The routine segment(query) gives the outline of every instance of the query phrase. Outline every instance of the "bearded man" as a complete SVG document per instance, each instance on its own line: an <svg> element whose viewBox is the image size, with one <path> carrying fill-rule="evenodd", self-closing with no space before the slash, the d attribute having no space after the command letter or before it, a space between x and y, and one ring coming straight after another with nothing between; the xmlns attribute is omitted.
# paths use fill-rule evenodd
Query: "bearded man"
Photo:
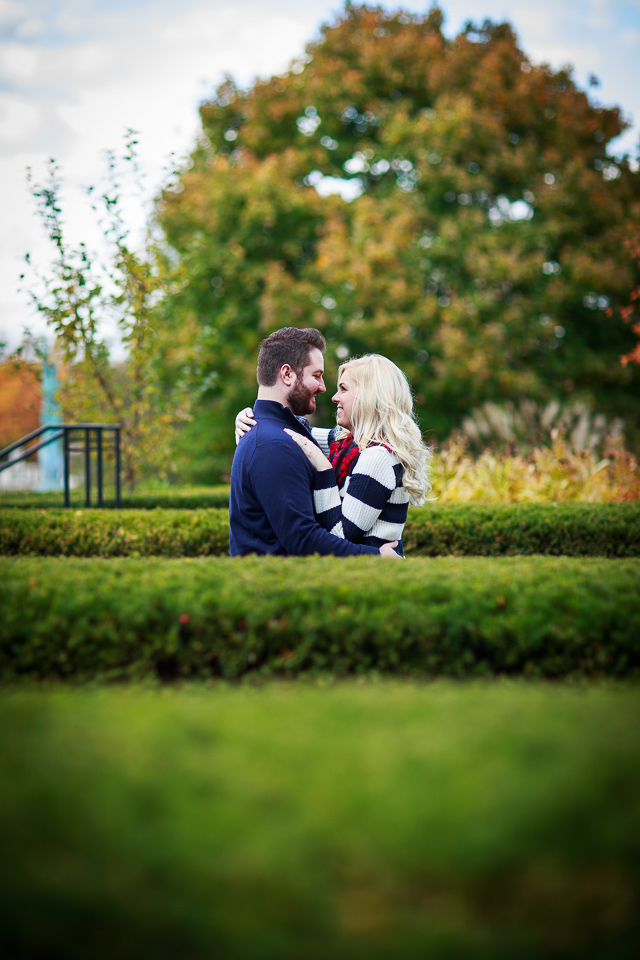
<svg viewBox="0 0 640 960"><path fill-rule="evenodd" d="M257 368L258 396L253 408L256 426L240 440L234 457L231 474L230 517L230 551L232 556L252 554L357 556L366 555L397 557L391 543L378 548L356 544L330 534L319 525L314 516L313 491L314 469L300 448L284 430L292 430L314 443L305 417L315 412L317 394L326 392L324 381L324 338L318 330L284 327L261 342Z"/></svg>

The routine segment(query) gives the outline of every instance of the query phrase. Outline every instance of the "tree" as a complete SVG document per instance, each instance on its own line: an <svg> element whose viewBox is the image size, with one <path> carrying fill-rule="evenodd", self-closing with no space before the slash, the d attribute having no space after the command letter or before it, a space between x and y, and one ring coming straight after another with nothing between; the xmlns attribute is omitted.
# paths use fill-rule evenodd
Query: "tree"
<svg viewBox="0 0 640 960"><path fill-rule="evenodd" d="M45 185L31 184L38 213L56 253L48 275L41 275L26 258L32 269L29 292L36 307L54 333L65 365L60 401L65 419L71 422L112 421L120 424L125 482L131 490L143 469L165 471L177 427L189 417L190 395L188 379L184 376L185 358L166 335L166 316L170 309L170 301L181 283L181 272L168 261L149 224L141 250L134 250L124 220L120 176L122 164L137 179L139 175L134 132L129 130L122 160L110 153L106 190L91 204L99 216L104 239L102 262L90 254L83 242L75 249L65 242L60 197L61 180L58 166L51 160ZM107 335L108 327L115 328L127 354L125 360L115 364ZM175 368L181 366L181 375L168 382L165 373L168 358Z"/></svg>
<svg viewBox="0 0 640 960"><path fill-rule="evenodd" d="M7 360L2 363L2 355L0 351L0 448L7 446L39 427L40 397L40 384L37 367L32 363Z"/></svg>
<svg viewBox="0 0 640 960"><path fill-rule="evenodd" d="M632 333L638 339L632 350L620 358L624 367L629 363L640 364L640 280L632 290L629 296L629 303L620 309L620 313L624 322L630 324ZM640 277L640 232L627 240L626 245L629 254L636 271L636 275ZM609 316L612 314L609 307Z"/></svg>
<svg viewBox="0 0 640 960"><path fill-rule="evenodd" d="M234 411L254 396L253 373L259 339L283 324L319 326L330 341L328 377L343 356L378 350L398 362L412 379L423 427L442 437L479 403L529 397L539 402L571 396L608 415L637 421L640 410L640 376L617 360L632 345L630 330L604 313L629 294L631 269L619 256L619 236L628 236L640 223L640 177L626 158L616 161L607 156L607 146L626 126L617 108L603 109L575 85L569 68L555 71L526 59L509 24L470 24L451 42L442 35L442 13L436 8L424 16L349 5L289 71L242 91L229 78L201 109L203 135L176 184L162 194L157 215L189 278L176 301L174 317L198 330L197 344L210 418L207 436L228 456L232 449L231 422ZM326 192L339 187L359 196L350 203Z"/></svg>

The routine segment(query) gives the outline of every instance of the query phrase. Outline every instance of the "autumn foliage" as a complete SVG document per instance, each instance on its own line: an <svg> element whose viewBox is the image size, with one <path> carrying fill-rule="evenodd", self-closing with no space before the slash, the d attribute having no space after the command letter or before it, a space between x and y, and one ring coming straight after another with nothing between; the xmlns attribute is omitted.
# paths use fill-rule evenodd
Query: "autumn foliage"
<svg viewBox="0 0 640 960"><path fill-rule="evenodd" d="M621 361L625 367L628 363L640 364L640 280L630 294L630 301L628 305L621 308L620 312L623 320L630 325L632 333L638 338L638 342L630 352L622 356ZM640 232L635 237L627 242L627 248L640 276Z"/></svg>
<svg viewBox="0 0 640 960"><path fill-rule="evenodd" d="M174 302L175 330L191 329L204 402L190 441L206 430L208 449L232 452L230 420L238 408L253 399L256 349L262 335L283 324L320 327L328 338L328 381L342 357L377 350L397 361L412 379L424 431L442 439L472 408L488 400L579 398L595 410L634 422L640 412L640 377L618 360L634 346L630 329L606 309L626 303L634 280L629 263L620 256L620 237L631 236L640 221L640 176L628 158L612 160L607 147L626 126L617 108L602 108L574 83L571 72L529 62L509 24L470 25L451 42L443 34L440 10L418 15L349 5L288 71L242 91L229 79L201 109L203 135L187 167L161 198L158 217L189 278ZM329 420L332 407L327 401L320 413Z"/></svg>
<svg viewBox="0 0 640 960"><path fill-rule="evenodd" d="M0 449L10 444L38 428L41 399L40 382L36 368L32 364L8 361L0 365Z"/></svg>

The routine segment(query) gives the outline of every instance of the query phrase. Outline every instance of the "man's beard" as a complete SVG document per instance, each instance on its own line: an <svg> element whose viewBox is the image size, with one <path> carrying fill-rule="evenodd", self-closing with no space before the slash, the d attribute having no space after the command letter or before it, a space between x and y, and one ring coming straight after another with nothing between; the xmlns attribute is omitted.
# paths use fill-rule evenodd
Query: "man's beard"
<svg viewBox="0 0 640 960"><path fill-rule="evenodd" d="M299 416L306 416L314 413L316 407L315 394L300 381L296 379L296 382L292 388L288 398L289 407L294 415Z"/></svg>

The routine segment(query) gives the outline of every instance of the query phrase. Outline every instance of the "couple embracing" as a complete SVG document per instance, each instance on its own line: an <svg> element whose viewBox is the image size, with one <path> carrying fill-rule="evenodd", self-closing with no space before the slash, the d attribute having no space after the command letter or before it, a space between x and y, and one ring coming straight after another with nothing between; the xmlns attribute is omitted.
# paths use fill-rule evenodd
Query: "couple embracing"
<svg viewBox="0 0 640 960"><path fill-rule="evenodd" d="M332 399L337 405L337 426L332 429L311 427L305 418L315 412L317 394L326 392L324 381L324 338L318 330L286 327L270 335L261 344L257 368L258 396L253 408L247 408L236 417L236 448L231 475L230 518L231 556L250 554L364 556L402 557L402 536L409 503L422 504L430 487L428 476L429 453L414 419L411 392L403 372L387 358L373 354L347 362L339 368L337 392Z"/></svg>

